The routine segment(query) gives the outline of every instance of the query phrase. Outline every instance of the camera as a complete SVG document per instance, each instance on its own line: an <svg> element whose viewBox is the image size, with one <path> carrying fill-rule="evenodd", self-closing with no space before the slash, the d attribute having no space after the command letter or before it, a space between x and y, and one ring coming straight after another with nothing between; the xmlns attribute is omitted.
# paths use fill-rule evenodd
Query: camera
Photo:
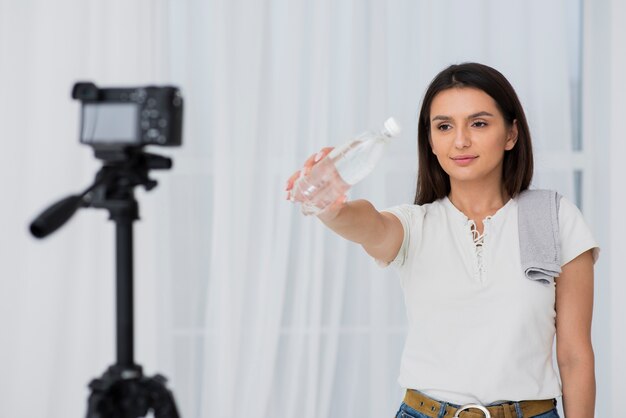
<svg viewBox="0 0 626 418"><path fill-rule="evenodd" d="M131 88L100 88L91 82L78 82L73 87L72 98L82 102L80 136L80 142L91 146L97 150L121 150L131 147L140 147L145 145L178 146L182 145L182 130L183 98L178 88L170 86L151 86Z"/></svg>

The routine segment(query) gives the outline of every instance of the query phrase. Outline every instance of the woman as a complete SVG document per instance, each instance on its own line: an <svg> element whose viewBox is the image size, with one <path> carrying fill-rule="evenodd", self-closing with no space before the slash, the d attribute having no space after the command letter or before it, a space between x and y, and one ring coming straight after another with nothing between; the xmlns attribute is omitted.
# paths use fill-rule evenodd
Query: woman
<svg viewBox="0 0 626 418"><path fill-rule="evenodd" d="M408 334L402 359L399 382L407 391L397 417L520 417L558 417L555 398L562 394L565 418L588 418L594 415L595 393L594 358L590 335L593 295L593 264L597 256L598 248L578 209L563 198L558 207L558 238L560 247L561 271L559 277L547 283L529 279L521 267L518 216L518 201L521 193L529 188L533 170L531 139L523 109L512 86L499 71L481 64L467 63L448 67L435 77L425 95L420 114L418 130L419 171L415 204L398 206L379 213L367 200L346 201L343 197L318 215L319 219L341 236L362 245L366 252L384 264L395 266L401 278L409 322ZM305 173L331 149L326 148L305 163ZM560 381L552 365L552 346L555 334ZM289 179L286 190L291 190L299 172Z"/></svg>

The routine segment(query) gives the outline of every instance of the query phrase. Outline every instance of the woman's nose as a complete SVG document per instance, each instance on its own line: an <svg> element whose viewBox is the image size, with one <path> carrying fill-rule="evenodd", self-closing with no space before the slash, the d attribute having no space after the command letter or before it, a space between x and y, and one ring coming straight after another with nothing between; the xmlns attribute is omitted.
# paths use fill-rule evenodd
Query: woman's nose
<svg viewBox="0 0 626 418"><path fill-rule="evenodd" d="M455 137L454 144L457 149L461 149L469 147L471 144L471 140L469 131L466 129L458 129Z"/></svg>

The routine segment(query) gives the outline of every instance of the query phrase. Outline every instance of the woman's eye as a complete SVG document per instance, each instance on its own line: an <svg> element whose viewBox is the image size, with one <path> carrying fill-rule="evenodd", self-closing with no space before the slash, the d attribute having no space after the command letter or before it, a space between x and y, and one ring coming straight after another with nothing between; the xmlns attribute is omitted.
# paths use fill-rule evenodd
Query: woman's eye
<svg viewBox="0 0 626 418"><path fill-rule="evenodd" d="M441 131L446 131L452 128L450 124L441 124L437 126L437 129Z"/></svg>
<svg viewBox="0 0 626 418"><path fill-rule="evenodd" d="M475 121L472 125L472 126L477 127L483 127L487 126L487 123L482 121Z"/></svg>

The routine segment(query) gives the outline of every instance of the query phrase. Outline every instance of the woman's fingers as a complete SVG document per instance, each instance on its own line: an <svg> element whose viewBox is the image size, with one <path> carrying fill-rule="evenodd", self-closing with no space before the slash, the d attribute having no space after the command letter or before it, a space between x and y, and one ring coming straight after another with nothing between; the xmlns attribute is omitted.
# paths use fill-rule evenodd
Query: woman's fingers
<svg viewBox="0 0 626 418"><path fill-rule="evenodd" d="M285 189L286 191L290 191L292 189L295 182L300 176L302 170L298 170L291 175L287 181Z"/></svg>
<svg viewBox="0 0 626 418"><path fill-rule="evenodd" d="M315 159L317 154L313 154L304 162L303 168L295 172L291 175L287 181L285 189L286 191L290 191L293 187L298 178L305 175L310 171L310 167L314 164L313 162Z"/></svg>
<svg viewBox="0 0 626 418"><path fill-rule="evenodd" d="M334 149L334 147L324 147L317 153L312 155L306 160L304 164L304 168L309 170L305 170L305 175L309 173L308 172L314 165L320 161Z"/></svg>
<svg viewBox="0 0 626 418"><path fill-rule="evenodd" d="M310 156L305 162L302 169L295 172L291 175L287 181L285 189L286 191L290 191L292 189L295 182L299 177L307 175L310 171L312 167L332 151L335 147L324 147L317 153Z"/></svg>

